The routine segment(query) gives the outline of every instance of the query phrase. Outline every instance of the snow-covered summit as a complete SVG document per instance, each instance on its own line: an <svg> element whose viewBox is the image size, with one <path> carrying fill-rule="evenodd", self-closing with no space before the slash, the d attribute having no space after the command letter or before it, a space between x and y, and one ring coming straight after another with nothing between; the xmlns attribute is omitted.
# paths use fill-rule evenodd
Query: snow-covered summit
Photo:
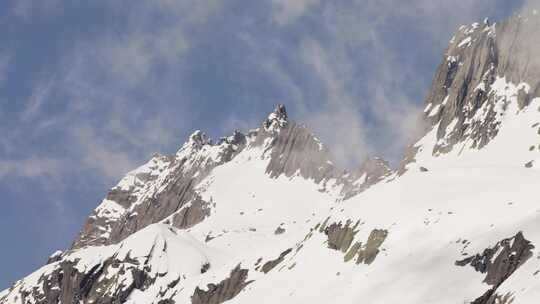
<svg viewBox="0 0 540 304"><path fill-rule="evenodd" d="M194 226L211 216L212 202L203 198L207 177L216 169L234 160L248 157L253 162L260 162L263 167L259 170L269 178L283 177L308 179L323 191L332 191L339 192L339 188L353 182L340 177L341 171L334 166L329 152L309 129L288 119L285 107L280 103L262 124L262 128L251 131L246 135L238 130L231 135L215 141L199 130L191 134L174 156L155 155L149 162L127 174L110 192L89 218L73 244L73 248L79 248L91 245L108 245L122 240L131 234L151 224L166 221L176 227L184 229ZM238 168L238 174L242 173L242 168Z"/></svg>
<svg viewBox="0 0 540 304"><path fill-rule="evenodd" d="M212 144L212 139L208 138L206 134L200 130L195 130L189 137L189 138L188 142L184 145L188 145L193 146L199 148L203 146L208 144Z"/></svg>
<svg viewBox="0 0 540 304"><path fill-rule="evenodd" d="M430 90L427 95L423 118L426 131L422 139L411 147L405 157L405 164L434 156L474 154L480 150L489 150L512 159L511 162L521 165L535 159L534 155L526 153L530 147L536 144L531 126L536 123L535 113L538 108L540 81L540 61L535 57L536 47L540 42L540 16L531 15L527 17L516 15L503 22L497 23L486 22L462 26L451 40L442 61L437 70ZM490 159L483 156L484 161Z"/></svg>
<svg viewBox="0 0 540 304"><path fill-rule="evenodd" d="M264 130L271 133L279 131L282 128L286 126L288 121L287 118L287 114L285 106L282 104L278 104L273 112L269 114L269 115L265 121L263 122L263 126Z"/></svg>

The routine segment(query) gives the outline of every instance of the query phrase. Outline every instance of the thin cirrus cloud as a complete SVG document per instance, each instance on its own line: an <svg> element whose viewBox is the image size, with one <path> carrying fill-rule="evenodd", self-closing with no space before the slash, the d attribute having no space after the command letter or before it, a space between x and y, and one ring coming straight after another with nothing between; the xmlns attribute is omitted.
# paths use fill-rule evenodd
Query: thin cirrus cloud
<svg viewBox="0 0 540 304"><path fill-rule="evenodd" d="M49 94L53 84L51 79L46 82L43 82L38 84L33 90L31 94L21 115L21 120L28 121L34 119L41 114L42 109L46 101L49 97Z"/></svg>
<svg viewBox="0 0 540 304"><path fill-rule="evenodd" d="M36 14L50 13L61 4L59 0L44 0L40 1L24 0L19 0L14 2L12 9L13 13L20 18L28 18Z"/></svg>
<svg viewBox="0 0 540 304"><path fill-rule="evenodd" d="M45 127L68 143L66 164L78 160L87 169L110 180L115 180L153 152L179 139L173 134L188 121L187 110L181 102L172 102L176 81L170 70L190 47L183 31L202 22L216 8L215 4L189 1L178 2L172 1L146 2L136 3L125 17L126 26L122 32L110 31L91 41L78 40L73 49L65 54L60 68L52 79L43 79L36 84L20 116L22 123L33 136L41 137L44 131L36 126ZM157 22L150 27L143 26L152 22L153 13L160 14L175 22ZM47 103L56 103L56 111L51 111ZM122 10L123 6L117 3L110 9ZM30 14L32 8L25 9L25 15Z"/></svg>
<svg viewBox="0 0 540 304"><path fill-rule="evenodd" d="M336 1L297 1L275 0L273 8L273 17L286 31L293 31L301 24L316 25L299 34L301 43L280 48L289 54L298 53L299 60L304 62L302 76L314 78L318 88L322 88L316 108L301 114L303 118L323 139L330 147L340 164L352 167L368 155L381 154L395 163L401 156L404 146L416 138L422 128L419 116L423 95L427 89L433 73L452 34L460 24L473 22L497 14L500 9L506 5L503 1L399 1L386 0ZM305 109L315 101L304 98L300 108ZM284 80L282 67L275 77ZM288 82L288 87L296 87L298 80ZM287 56L279 53L268 55L272 57ZM347 135L344 138L335 134Z"/></svg>
<svg viewBox="0 0 540 304"><path fill-rule="evenodd" d="M247 28L243 25L249 18L249 11L238 11L240 15L222 20L232 24L224 34L238 35L243 46L237 51L245 53L253 70L267 78L285 100L262 97L255 92L243 92L259 110L270 103L283 102L291 106L297 120L305 122L320 135L342 165L355 165L367 155L382 154L395 160L413 136L422 93L431 75L419 64L413 42L405 43L400 50L392 40L400 39L399 34L390 33L405 22L413 24L410 29L424 36L423 47L432 44L443 46L458 22L466 22L484 14L490 14L495 7L492 1L422 1L408 2L384 0L343 1L329 2L314 0L272 0L265 4L271 9L264 13L256 12L259 20L268 20L267 29ZM125 11L126 2L121 1L111 4L109 8L125 15L122 28L103 32L93 40L77 41L74 48L68 52L54 82L48 79L36 84L21 118L25 121L36 121L40 125L59 132L71 145L70 152L90 169L111 178L120 176L155 150L180 145L179 130L200 128L188 113L212 110L199 108L184 91L191 90L182 86L182 80L191 77L186 60L201 42L206 42L204 35L214 29L204 27L216 24L216 17L233 15L231 10L239 7L237 3L162 0L153 2L146 1L133 4ZM217 123L224 130L247 127L245 121L255 121L253 112L243 117L233 112L237 109L234 105ZM60 110L40 118L40 112L51 97L66 99ZM98 149L90 149L86 144L93 141ZM297 39L291 42L287 36L292 33ZM337 134L347 134L344 142ZM287 64L291 62L295 65L293 72ZM32 11L29 5L25 11L26 16ZM69 130L59 131L67 123ZM305 24L316 24L311 29ZM215 101L230 103L234 100Z"/></svg>
<svg viewBox="0 0 540 304"><path fill-rule="evenodd" d="M58 159L46 158L31 157L25 159L8 161L0 160L0 180L7 176L13 177L36 178L51 178L55 179L59 178L62 173L63 167L62 163Z"/></svg>
<svg viewBox="0 0 540 304"><path fill-rule="evenodd" d="M305 14L306 10L308 10L312 7L319 5L321 1L319 0L298 0L294 1L288 0L272 0L273 11L272 16L275 22L281 25L284 25L294 21L298 18Z"/></svg>
<svg viewBox="0 0 540 304"><path fill-rule="evenodd" d="M6 52L0 52L0 87L1 87L7 75L6 76L8 65L9 65L10 57Z"/></svg>
<svg viewBox="0 0 540 304"><path fill-rule="evenodd" d="M414 137L420 105L433 73L452 34L460 24L481 20L486 16L504 17L520 5L519 1L491 0L424 0L412 1L390 0L314 0L220 1L216 0L96 1L21 0L13 3L0 4L0 25L0 32L5 42L0 53L0 149L0 189L15 199L4 202L19 213L9 222L14 226L41 220L41 211L51 209L50 216L57 213L55 222L47 219L47 234L37 225L28 225L28 234L12 235L7 231L0 236L16 243L19 239L42 240L43 245L38 248L29 240L27 251L36 254L35 260L14 262L19 254L9 251L0 252L0 269L14 268L30 271L42 264L41 258L59 247L64 247L109 187L128 171L141 164L155 152L174 153L192 130L202 129L214 136L228 135L234 129L246 130L257 127L276 103L286 103L291 118L305 124L327 145L340 165L354 167L366 156L376 154L398 162L405 145ZM23 274L11 273L0 278L0 289ZM44 208L39 212L19 208L19 201ZM13 186L23 190L16 194Z"/></svg>

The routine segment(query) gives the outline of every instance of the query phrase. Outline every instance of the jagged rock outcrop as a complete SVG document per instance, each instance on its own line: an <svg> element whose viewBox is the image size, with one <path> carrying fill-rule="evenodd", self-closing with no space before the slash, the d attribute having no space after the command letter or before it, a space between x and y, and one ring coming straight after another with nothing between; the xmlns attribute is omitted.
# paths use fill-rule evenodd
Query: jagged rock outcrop
<svg viewBox="0 0 540 304"><path fill-rule="evenodd" d="M326 148L322 145L318 139L314 137L308 129L304 126L291 122L281 129L273 142L270 160L266 171L272 177L277 177L283 175L290 177L297 174L307 179L312 179L317 183L328 179L337 177L337 173L334 165L331 161L330 155Z"/></svg>
<svg viewBox="0 0 540 304"><path fill-rule="evenodd" d="M0 304L14 303L20 296L23 303L46 304L69 303L100 303L109 304L124 303L136 293L143 293L153 301L168 301L175 294L174 287L181 281L193 276L197 276L210 267L211 263L207 256L206 246L201 243L195 243L190 235L166 225L155 224L140 231L118 244L102 247L94 247L63 253L62 257L42 268L30 278L19 281L11 288L12 292L4 298L0 297ZM234 270L232 277L236 281L229 287L227 295L234 294L242 284L245 272ZM156 289L149 289L154 284L163 286ZM234 274L239 271L240 275Z"/></svg>
<svg viewBox="0 0 540 304"><path fill-rule="evenodd" d="M283 105L278 105L275 110L263 123L263 125L256 141L260 143L270 140L270 161L265 171L273 178L283 175L289 177L297 175L307 179L313 179L315 183L339 177L339 173L331 159L330 153L324 145L312 133L307 127L288 120L286 109Z"/></svg>
<svg viewBox="0 0 540 304"><path fill-rule="evenodd" d="M376 258L380 252L380 248L388 235L388 231L383 229L373 229L370 233L367 240L364 245L361 241L354 241L359 231L359 226L362 224L359 219L353 226L352 220L347 220L345 224L338 222L327 225L328 218L319 228L319 232L324 232L327 236L327 247L334 250L341 251L344 255L344 261L348 262L356 258L356 264L363 264L370 265Z"/></svg>
<svg viewBox="0 0 540 304"><path fill-rule="evenodd" d="M220 304L233 298L241 292L245 287L252 282L247 280L248 273L248 269L242 269L239 264L236 268L231 271L229 277L216 284L208 284L206 291L197 287L191 299L191 304Z"/></svg>
<svg viewBox="0 0 540 304"><path fill-rule="evenodd" d="M355 236L358 232L357 228L361 221L357 221L354 226L351 226L352 223L349 219L344 226L342 223L333 223L324 229L324 233L328 236L328 246L330 249L339 250L345 253L349 248L353 241Z"/></svg>
<svg viewBox="0 0 540 304"><path fill-rule="evenodd" d="M122 240L131 234L151 224L164 221L178 228L186 229L202 221L211 214L212 202L203 201L195 188L214 168L230 161L245 149L264 148L261 157L269 158L266 172L272 179L282 175L292 177L297 175L323 185L332 179L346 185L356 181L343 179L331 160L330 153L306 127L289 120L284 106L279 104L262 124L261 128L250 131L247 136L235 130L233 136L221 138L215 143L201 131L196 131L175 155L171 156L156 155L145 165L129 173L109 193L100 206L94 211L73 243L72 248L80 248L90 245L104 245L113 244Z"/></svg>
<svg viewBox="0 0 540 304"><path fill-rule="evenodd" d="M393 171L390 167L389 163L380 157L372 157L366 159L360 166L358 169L343 177L349 182L344 183L342 191L345 200L364 191L370 187L380 182L391 175Z"/></svg>
<svg viewBox="0 0 540 304"><path fill-rule="evenodd" d="M475 269L475 271L487 274L483 282L491 286L491 288L478 298L471 303L476 304L489 304L500 303L500 299L506 296L497 294L497 290L502 283L507 279L522 265L532 256L534 247L524 236L522 232L518 232L515 236L500 241L491 248L486 248L483 252L455 262L457 266L464 266L469 265Z"/></svg>
<svg viewBox="0 0 540 304"><path fill-rule="evenodd" d="M430 149L434 155L450 152L459 143L466 144L467 148L480 149L490 142L498 133L502 119L506 114L509 104L516 101L519 110L528 105L533 98L540 96L540 62L535 54L537 46L540 42L539 26L540 22L534 11L523 15L515 15L501 23L490 23L487 19L482 23L477 23L467 26L462 26L451 40L444 57L436 72L430 89L427 94L423 116L423 125L427 131L436 128L436 141L433 146L423 148ZM419 147L414 145L408 148L399 171L401 175L407 163L413 162Z"/></svg>
<svg viewBox="0 0 540 304"><path fill-rule="evenodd" d="M122 240L131 234L149 225L163 220L170 216L174 217L171 222L179 224L181 228L186 228L188 223L192 225L207 215L209 202L203 202L194 190L194 186L209 173L211 169L229 160L245 146L245 136L238 132L215 145L201 131L196 131L174 156L155 156L146 164L130 173L120 181L118 185L111 190L107 197L88 219L82 231L77 237L73 244L72 248L79 248L89 245L106 245L115 243ZM187 215L194 215L185 219L180 218ZM188 207L191 211L184 209Z"/></svg>
<svg viewBox="0 0 540 304"><path fill-rule="evenodd" d="M282 262L288 254L292 252L292 248L289 248L280 254L278 258L269 261L262 265L261 271L264 273L268 273L269 272Z"/></svg>

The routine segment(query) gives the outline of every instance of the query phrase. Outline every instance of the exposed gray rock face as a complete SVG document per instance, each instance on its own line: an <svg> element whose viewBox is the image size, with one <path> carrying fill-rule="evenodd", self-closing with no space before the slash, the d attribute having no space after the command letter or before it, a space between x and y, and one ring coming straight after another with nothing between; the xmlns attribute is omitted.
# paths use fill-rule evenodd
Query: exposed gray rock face
<svg viewBox="0 0 540 304"><path fill-rule="evenodd" d="M144 165L147 170L135 171L130 172L122 181L126 181L126 187L117 186L111 189L102 203L93 212L86 221L81 231L76 237L71 248L80 248L85 246L110 244L113 231L126 211L134 203L143 198L142 196L147 192L149 188L154 187L157 182L159 176L163 174L166 169L175 165L176 163L175 157L156 154Z"/></svg>
<svg viewBox="0 0 540 304"><path fill-rule="evenodd" d="M279 104L257 130L250 131L248 136L236 131L232 136L221 138L215 143L200 131L196 131L175 155L156 155L146 164L131 172L112 189L101 204L88 219L72 246L72 251L55 253L47 262L53 269L39 279L39 286L28 290L21 286L19 294L40 303L124 303L134 290L143 291L164 274L157 274L148 261L152 256L132 258L128 255L123 257L116 254L83 271L77 260L67 258L75 250L90 246L120 244L128 237L154 223L162 222L180 229L188 229L212 214L212 207L216 202L203 200L195 188L214 168L232 160L246 148L264 147L262 158L269 158L266 172L271 178L300 176L325 186L333 178L335 183L346 186L351 195L358 193L358 185L364 189L381 179L388 171L385 162L377 158L366 162L355 175L344 176L343 172L335 168L329 152L306 127L288 120L286 108ZM210 284L206 290L197 288L192 297L192 303L221 303L235 297L247 284L247 270L238 267L231 272L230 277L217 284ZM278 258L261 265L263 272L268 272L282 261L293 250L289 249L281 254ZM155 300L161 304L170 303L172 294L165 291ZM167 290L173 290L182 278L174 278ZM364 173L368 175L361 184L352 186ZM201 266L201 273L208 270L209 263ZM166 250L167 245L162 245L161 250Z"/></svg>
<svg viewBox="0 0 540 304"><path fill-rule="evenodd" d="M130 238L119 244L80 252L70 251L56 256L57 260L49 264L38 272L36 285L30 285L22 281L15 283L11 289L16 296L23 299L22 303L50 304L69 303L102 303L106 304L125 303L130 296L136 291L146 293L153 303L171 303L171 298L175 293L175 287L182 280L189 276L200 274L191 272L191 265L182 267L170 267L168 260L185 255L198 258L192 263L200 263L200 272L208 270L210 264L205 254L200 251L200 245L191 245L192 239L188 236L181 236L187 247L181 247L175 246L178 242L179 231L165 225L149 227L134 238ZM0 298L0 304L10 304L13 298L13 294L7 294L4 298ZM158 290L148 291L148 288L159 279L161 286ZM239 283L235 283L230 289L235 290Z"/></svg>
<svg viewBox="0 0 540 304"><path fill-rule="evenodd" d="M271 177L277 177L283 174L288 177L298 174L307 179L312 179L317 183L330 178L337 176L335 168L331 160L330 154L322 144L311 133L306 127L292 122L280 130L273 143L270 162L266 171Z"/></svg>
<svg viewBox="0 0 540 304"><path fill-rule="evenodd" d="M267 132L277 132L288 124L288 118L286 109L284 105L282 104L278 104L275 109L268 117L263 123L263 129Z"/></svg>
<svg viewBox="0 0 540 304"><path fill-rule="evenodd" d="M82 230L73 243L72 248L80 248L91 245L105 245L117 243L133 233L151 224L163 221L181 229L190 228L210 216L213 202L203 201L195 188L214 168L230 161L246 148L264 147L264 156L269 158L266 173L274 179L282 175L289 177L300 176L321 184L323 192L327 182L333 180L347 189L347 197L352 196L378 181L388 171L385 163L379 159L369 161L360 169L370 175L362 184L356 185L357 181L350 176L346 179L341 171L334 166L329 152L313 134L304 126L288 120L287 111L283 105L278 105L274 111L264 120L260 128L252 131L247 136L237 131L231 136L221 138L215 143L200 131L196 131L175 155L169 156L156 155L144 166L129 173L119 184L111 190L104 201L88 219Z"/></svg>
<svg viewBox="0 0 540 304"><path fill-rule="evenodd" d="M131 234L151 224L159 222L171 217L169 222L179 228L188 228L198 223L210 214L211 203L202 200L200 196L195 192L194 188L213 168L231 160L234 156L244 149L247 141L246 136L239 132L235 132L232 136L220 139L216 145L200 131L195 131L175 156L156 156L149 161L142 172L131 172L120 182L120 186L113 188L107 196L106 201L117 204L118 214L111 215L109 210L102 212L99 206L87 221L82 231L77 237L72 247L79 248L89 245L105 245L115 243L122 240Z"/></svg>
<svg viewBox="0 0 540 304"><path fill-rule="evenodd" d="M344 254L344 261L348 262L356 258L356 264L364 264L369 265L374 262L381 250L380 248L388 235L388 231L383 229L373 229L370 233L367 240L364 245L360 240L353 243L359 230L360 221L359 220L353 225L351 220L348 220L344 225L340 222L331 224L327 226L327 220L319 227L319 231L325 233L328 238L328 248L340 251Z"/></svg>
<svg viewBox="0 0 540 304"><path fill-rule="evenodd" d="M381 250L380 248L384 241L385 241L389 231L382 229L375 229L371 231L366 243L363 247L361 243L356 243L347 254L354 253L354 247L358 248L356 252L357 259L355 263L359 264L363 263L369 266L376 258Z"/></svg>
<svg viewBox="0 0 540 304"><path fill-rule="evenodd" d="M62 258L63 252L61 251L57 251L51 255L47 260L47 263L45 264L50 264L61 260Z"/></svg>
<svg viewBox="0 0 540 304"><path fill-rule="evenodd" d="M265 273L267 273L269 272L282 262L287 255L292 252L292 248L289 248L280 254L279 257L273 260L267 262L262 266L261 271Z"/></svg>
<svg viewBox="0 0 540 304"><path fill-rule="evenodd" d="M97 265L86 272L81 272L76 268L74 263L66 261L62 261L57 269L50 274L39 279L39 283L42 287L42 292L37 288L28 293L22 293L21 296L30 298L37 301L36 303L50 304L63 303L124 303L133 290L137 289L142 290L153 283L154 279L150 278L144 270L126 267L123 261L111 260L106 261L103 265ZM112 280L100 280L108 267L114 267L113 264L117 267L121 267L121 271L127 271L132 278L131 284L127 285L121 283L117 284ZM116 285L115 290L110 294L106 294L105 291L109 291L110 287Z"/></svg>
<svg viewBox="0 0 540 304"><path fill-rule="evenodd" d="M286 230L285 229L281 227L277 227L275 231L274 232L275 235L277 235L285 233Z"/></svg>
<svg viewBox="0 0 540 304"><path fill-rule="evenodd" d="M504 83L512 83L516 88L519 108L525 107L531 99L540 95L540 61L536 57L537 46L540 42L539 19L524 15L516 15L503 22L491 25L487 19L483 24L477 23L467 26L462 26L451 40L444 57L435 74L433 82L426 99L426 107L423 114L423 123L427 131L436 128L437 134L437 143L431 148L434 155L445 153L453 149L456 144L466 142L472 148L480 149L497 135L502 117L507 109L509 101ZM411 146L407 152L399 173L404 173L404 165L413 161L417 148ZM502 77L503 81L496 82Z"/></svg>
<svg viewBox="0 0 540 304"><path fill-rule="evenodd" d="M274 112L265 120L256 140L260 144L270 140L271 156L266 171L271 177L278 177L282 175L289 177L298 175L306 179L310 179L326 188L328 182L333 180L338 184L343 186L342 193L345 200L365 190L371 186L379 182L392 173L388 163L380 157L367 158L358 169L351 174L339 169L334 163L330 152L307 127L288 120L284 105L278 105Z"/></svg>
<svg viewBox="0 0 540 304"><path fill-rule="evenodd" d="M389 177L393 172L389 165L389 163L380 157L373 157L371 158L367 158L356 171L353 171L350 175L345 177L349 181L344 184L344 188L342 189L342 193L345 199L349 198L368 189L370 187L378 183L387 177Z"/></svg>
<svg viewBox="0 0 540 304"><path fill-rule="evenodd" d="M230 160L245 147L246 140L244 135L238 132L228 138L221 139L217 145L213 145L211 140L207 139L203 132L195 132L189 141L180 151L175 158L176 162L161 185L162 189L148 196L125 215L113 227L111 238L113 242L120 241L134 232L149 225L163 220L172 215L172 224L179 228L188 228L198 223L210 214L210 202L203 201L193 188L214 168ZM217 150L219 156L215 159L212 150Z"/></svg>
<svg viewBox="0 0 540 304"><path fill-rule="evenodd" d="M286 111L284 105L278 105L274 112L265 120L256 140L260 144L269 143L267 146L270 151L270 161L265 171L273 178L283 175L290 177L297 175L307 179L312 179L316 183L333 178L339 177L339 173L335 167L329 152L307 127L288 120Z"/></svg>
<svg viewBox="0 0 540 304"><path fill-rule="evenodd" d="M202 222L205 218L209 216L211 207L209 203L202 200L197 194L195 198L190 205L183 208L178 212L174 214L171 224L175 227L182 229L186 229L192 227L198 223Z"/></svg>
<svg viewBox="0 0 540 304"><path fill-rule="evenodd" d="M217 284L210 284L207 286L207 290L203 290L197 287L191 299L192 304L220 304L233 298L241 292L245 287L251 283L251 281L247 281L248 271L247 269L242 269L239 264L235 269L232 270L229 277Z"/></svg>
<svg viewBox="0 0 540 304"><path fill-rule="evenodd" d="M333 223L325 228L324 232L328 237L328 246L330 249L339 250L345 253L349 248L353 241L355 236L358 232L357 228L360 222L358 220L355 225L351 227L352 221L347 221L346 225L342 225L342 223Z"/></svg>
<svg viewBox="0 0 540 304"><path fill-rule="evenodd" d="M524 263L533 255L532 250L535 247L523 236L522 232L518 232L515 236L500 241L494 246L490 248L486 248L481 254L477 254L466 258L462 260L456 261L456 265L461 266L471 265L477 272L485 273L486 275L484 282L492 287L481 296L471 303L476 304L488 304L501 303L500 300L505 298L506 295L501 295L497 294L497 288L507 279Z"/></svg>

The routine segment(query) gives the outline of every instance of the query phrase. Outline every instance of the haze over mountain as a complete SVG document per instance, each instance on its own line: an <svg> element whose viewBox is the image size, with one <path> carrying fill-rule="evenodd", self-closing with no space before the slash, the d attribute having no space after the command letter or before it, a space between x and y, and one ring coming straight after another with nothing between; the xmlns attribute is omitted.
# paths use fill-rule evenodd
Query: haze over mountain
<svg viewBox="0 0 540 304"><path fill-rule="evenodd" d="M69 249L53 253L45 265L0 293L0 303L195 303L199 304L236 303L467 303L484 304L535 303L540 296L540 205L537 200L540 176L540 63L535 55L540 41L540 12L532 4L502 22L485 20L460 27L451 39L433 78L419 122L419 137L404 152L400 164L393 170L382 157L369 157L356 169L346 170L333 159L331 145L326 145L307 126L295 121L284 105L280 104L253 129L235 131L228 136L212 139L202 131L193 132L173 155L156 154L143 165L130 172L111 189L85 222ZM348 136L336 132L338 140L350 140Z"/></svg>

